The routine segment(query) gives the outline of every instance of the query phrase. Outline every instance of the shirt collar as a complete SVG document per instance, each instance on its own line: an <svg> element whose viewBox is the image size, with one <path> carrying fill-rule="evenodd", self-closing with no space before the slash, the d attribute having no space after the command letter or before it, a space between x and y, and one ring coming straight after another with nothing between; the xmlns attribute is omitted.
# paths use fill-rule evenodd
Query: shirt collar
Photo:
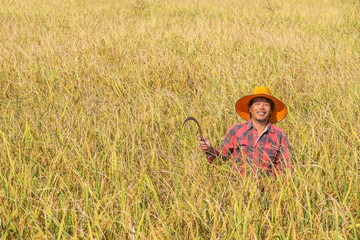
<svg viewBox="0 0 360 240"><path fill-rule="evenodd" d="M273 125L269 122L271 121L269 121L265 129L265 131L274 132L273 127ZM251 120L249 120L247 126L247 130L249 130L254 127Z"/></svg>

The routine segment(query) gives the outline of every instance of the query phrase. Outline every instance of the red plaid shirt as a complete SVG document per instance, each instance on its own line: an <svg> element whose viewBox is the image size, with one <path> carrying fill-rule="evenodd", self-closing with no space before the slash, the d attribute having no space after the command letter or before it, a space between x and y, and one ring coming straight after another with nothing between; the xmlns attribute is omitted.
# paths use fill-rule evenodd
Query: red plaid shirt
<svg viewBox="0 0 360 240"><path fill-rule="evenodd" d="M230 128L224 137L220 148L216 149L212 154L207 153L207 158L210 163L213 163L216 157L218 157L225 161L232 158L233 160L234 169L240 172L243 177L246 174L253 173L262 175L273 176L275 175L275 171L279 174L284 170L291 170L291 165L289 153L289 145L286 135L282 129L270 123L266 127L263 133L259 137L257 131L250 120L242 124L235 124Z"/></svg>

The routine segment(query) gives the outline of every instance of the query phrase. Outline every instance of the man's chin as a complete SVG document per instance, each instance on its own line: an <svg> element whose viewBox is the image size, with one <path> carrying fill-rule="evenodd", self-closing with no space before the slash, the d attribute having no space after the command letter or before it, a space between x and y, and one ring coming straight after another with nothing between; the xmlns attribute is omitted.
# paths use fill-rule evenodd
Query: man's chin
<svg viewBox="0 0 360 240"><path fill-rule="evenodd" d="M254 119L258 122L259 122L263 123L268 122L268 118L258 118Z"/></svg>

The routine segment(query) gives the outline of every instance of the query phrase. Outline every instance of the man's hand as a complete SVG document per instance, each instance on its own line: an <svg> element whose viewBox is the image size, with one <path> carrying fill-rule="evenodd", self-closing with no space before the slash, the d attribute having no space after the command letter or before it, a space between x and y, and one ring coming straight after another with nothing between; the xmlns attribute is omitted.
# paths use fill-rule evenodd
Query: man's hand
<svg viewBox="0 0 360 240"><path fill-rule="evenodd" d="M199 137L198 138L200 144L200 148L202 151L206 153L211 154L215 151L214 150L211 144L209 139L207 139L204 135L203 138Z"/></svg>

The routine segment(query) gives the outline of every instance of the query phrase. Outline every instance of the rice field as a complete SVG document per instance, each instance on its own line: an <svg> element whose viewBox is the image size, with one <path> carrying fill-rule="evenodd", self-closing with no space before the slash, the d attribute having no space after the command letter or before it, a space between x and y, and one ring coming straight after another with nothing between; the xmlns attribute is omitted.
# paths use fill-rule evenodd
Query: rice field
<svg viewBox="0 0 360 240"><path fill-rule="evenodd" d="M181 1L169 0L78 0L0 0L0 238L5 239L360 239L360 2L355 0L278 0L185 0ZM260 85L267 86L275 97L287 104L289 115L277 125L285 131L291 144L293 172L280 178L255 181L243 179L232 169L231 162L209 164L198 146L196 124L181 125L187 116L194 116L199 120L205 135L217 147L228 129L235 123L242 122L235 110L236 101ZM262 194L259 190L262 186L267 190Z"/></svg>

